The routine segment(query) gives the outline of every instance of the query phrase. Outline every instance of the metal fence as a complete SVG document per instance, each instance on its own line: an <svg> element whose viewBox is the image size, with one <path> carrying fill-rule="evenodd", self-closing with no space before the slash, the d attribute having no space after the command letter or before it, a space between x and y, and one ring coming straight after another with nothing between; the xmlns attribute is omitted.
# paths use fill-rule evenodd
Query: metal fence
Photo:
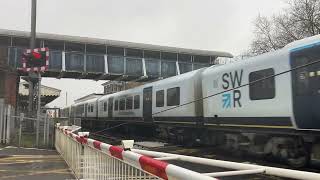
<svg viewBox="0 0 320 180"><path fill-rule="evenodd" d="M55 145L57 150L61 155L75 174L78 179L110 179L117 180L124 179L122 180L133 179L173 179L177 180L181 179L193 179L214 180L214 178L186 169L158 160L129 151L125 151L124 149L81 136L73 133L77 127L63 126L57 126L55 137Z"/></svg>
<svg viewBox="0 0 320 180"><path fill-rule="evenodd" d="M15 125L13 121L12 120L11 116L14 112L14 108L10 105L8 105L6 104L4 99L0 98L0 144L7 144L11 142L14 137L14 127Z"/></svg>
<svg viewBox="0 0 320 180"><path fill-rule="evenodd" d="M54 146L54 122L47 114L43 114L40 118L33 118L25 117L23 113L22 113L18 116L11 116L12 122L14 122L15 126L15 127L12 132L13 136L11 141L9 144L14 146L21 147L44 148L53 148Z"/></svg>

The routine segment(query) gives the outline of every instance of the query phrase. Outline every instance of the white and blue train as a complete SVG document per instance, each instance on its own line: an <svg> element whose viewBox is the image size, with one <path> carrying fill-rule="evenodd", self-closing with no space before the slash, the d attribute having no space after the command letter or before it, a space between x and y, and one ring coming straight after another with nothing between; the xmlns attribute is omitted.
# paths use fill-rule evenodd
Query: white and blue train
<svg viewBox="0 0 320 180"><path fill-rule="evenodd" d="M141 124L148 124L156 128L162 137L174 137L180 141L189 142L197 141L207 144L225 144L229 149L242 150L264 155L271 155L282 158L292 165L297 166L302 166L308 163L311 158L318 158L320 147L319 141L320 119L320 61L320 35L291 43L279 50L244 60L224 65L215 65L147 84L131 89L104 96L76 104L65 110L69 116L82 118L87 121L112 122L129 122Z"/></svg>

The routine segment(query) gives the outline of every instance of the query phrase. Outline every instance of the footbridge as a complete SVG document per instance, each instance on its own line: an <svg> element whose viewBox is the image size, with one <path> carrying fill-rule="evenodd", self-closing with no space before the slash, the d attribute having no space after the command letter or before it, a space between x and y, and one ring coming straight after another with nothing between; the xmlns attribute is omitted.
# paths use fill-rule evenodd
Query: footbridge
<svg viewBox="0 0 320 180"><path fill-rule="evenodd" d="M37 33L37 47L48 47L50 51L49 62L49 70L41 76L46 77L104 80L137 81L147 81L159 78L165 78L212 65L218 57L233 57L229 52L188 49L154 45L102 39L43 33ZM1 57L7 57L7 63L14 69L18 69L22 67L21 56L24 51L29 45L29 32L0 29L0 48L2 48ZM18 70L20 76L28 75L23 72Z"/></svg>

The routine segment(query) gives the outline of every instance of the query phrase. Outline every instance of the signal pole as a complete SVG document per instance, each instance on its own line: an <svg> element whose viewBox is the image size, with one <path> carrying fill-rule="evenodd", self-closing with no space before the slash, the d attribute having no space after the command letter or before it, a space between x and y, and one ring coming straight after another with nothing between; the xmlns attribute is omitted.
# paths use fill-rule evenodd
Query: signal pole
<svg viewBox="0 0 320 180"><path fill-rule="evenodd" d="M39 147L39 133L41 114L41 74L39 70L37 75L33 72L29 73L29 104L28 108L30 115L33 115L34 111L33 112L33 107L37 107L37 111L36 118L37 116L36 127L36 147ZM37 0L32 0L31 11L31 23L30 44L30 48L31 50L35 49L36 43L36 18L37 4ZM38 101L33 101L36 99Z"/></svg>
<svg viewBox="0 0 320 180"><path fill-rule="evenodd" d="M30 49L34 49L35 48L36 38L36 12L37 4L37 0L32 0L31 13L31 27L30 42Z"/></svg>
<svg viewBox="0 0 320 180"><path fill-rule="evenodd" d="M31 11L31 25L30 42L30 49L34 49L35 48L36 36L36 6L37 2L36 0L32 0ZM33 72L30 72L29 75L29 95L28 112L30 117L33 116L34 95L34 85L36 84L35 75Z"/></svg>

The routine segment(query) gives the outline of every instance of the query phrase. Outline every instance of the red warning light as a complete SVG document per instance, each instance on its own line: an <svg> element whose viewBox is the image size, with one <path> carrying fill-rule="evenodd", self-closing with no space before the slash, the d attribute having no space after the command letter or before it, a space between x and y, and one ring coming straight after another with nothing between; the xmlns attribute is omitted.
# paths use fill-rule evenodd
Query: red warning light
<svg viewBox="0 0 320 180"><path fill-rule="evenodd" d="M28 72L45 71L48 69L49 61L49 49L47 48L37 48L33 50L29 49L28 49L23 53L22 58L22 62L23 66L22 70Z"/></svg>

